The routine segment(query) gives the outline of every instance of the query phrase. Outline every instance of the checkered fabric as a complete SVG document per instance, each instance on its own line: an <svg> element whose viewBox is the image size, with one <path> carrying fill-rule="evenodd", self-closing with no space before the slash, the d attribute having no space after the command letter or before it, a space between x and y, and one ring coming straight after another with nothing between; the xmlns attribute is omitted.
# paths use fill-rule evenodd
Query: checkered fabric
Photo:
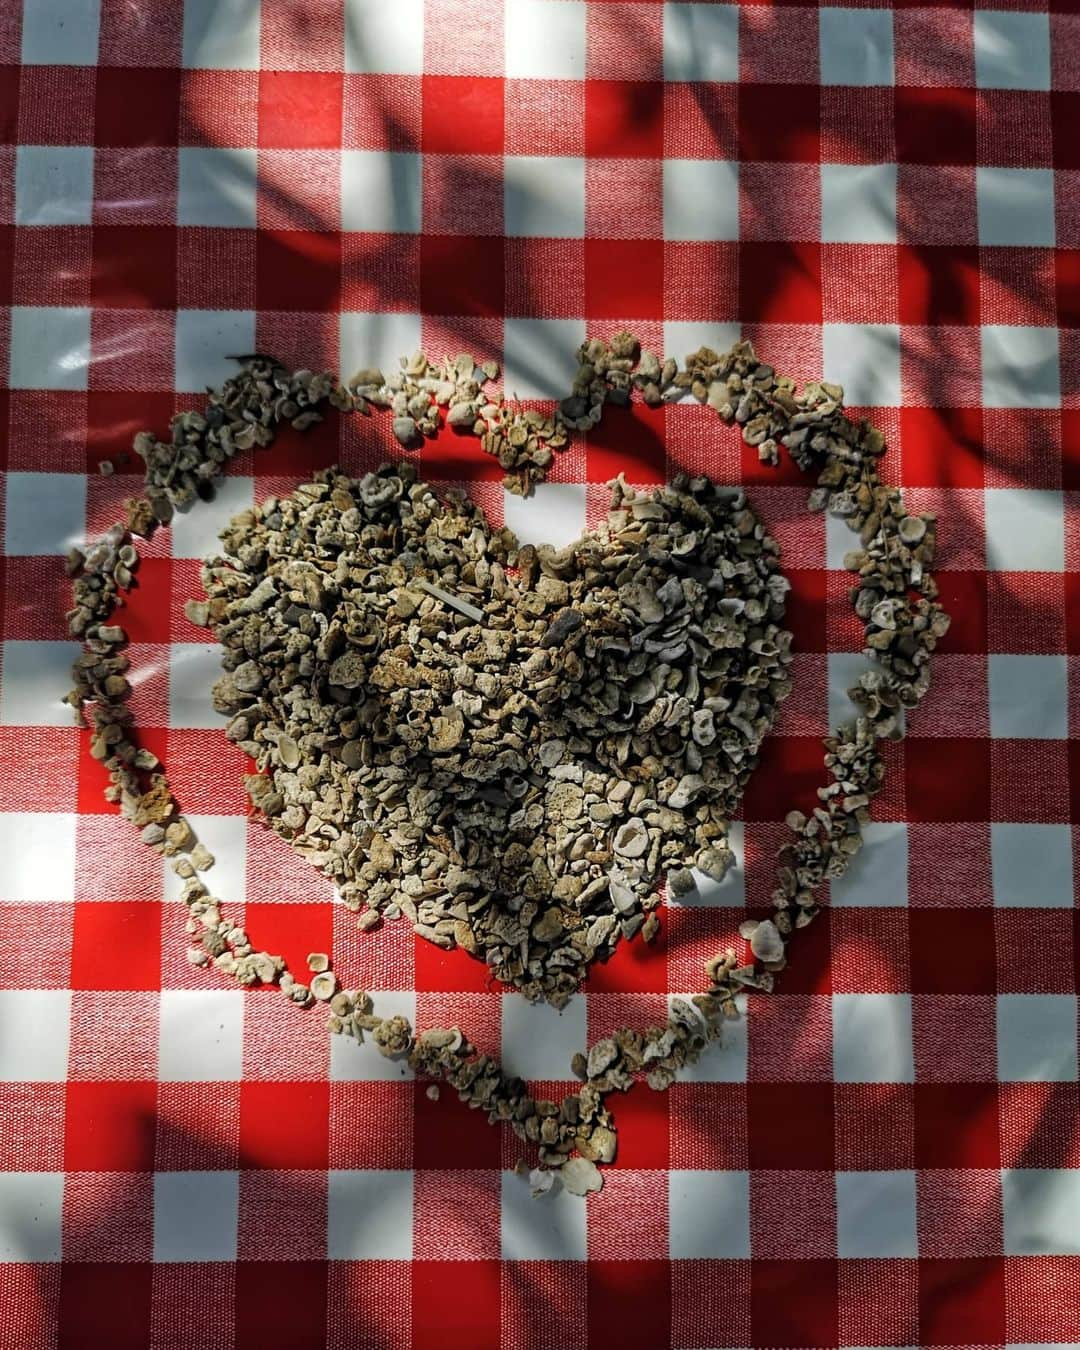
<svg viewBox="0 0 1080 1350"><path fill-rule="evenodd" d="M1080 11L1074 0L890 7L512 0L4 0L0 12L0 419L3 599L0 695L0 1347L39 1350L535 1350L1080 1345L1080 1117L1077 1072L1079 937L1074 882L1080 779ZM512 1172L518 1143L369 1049L329 1039L319 1022L268 991L242 992L188 966L176 881L102 800L103 776L58 700L69 684L63 552L111 523L138 482L130 459L107 479L94 470L227 374L226 353L268 351L291 363L343 369L461 348L505 362L507 391L535 400L564 392L581 338L626 326L673 355L747 335L781 371L836 380L890 438L889 472L914 508L941 514L940 584L954 621L906 743L888 747L888 778L866 849L797 948L778 995L754 999L745 1023L670 1092L615 1098L621 1149L601 1195L534 1202ZM655 484L683 466L749 485L794 581L795 685L734 830L740 869L699 903L665 907L658 945L626 944L559 1016L491 985L481 965L415 940L402 924L362 936L314 872L245 816L239 755L207 702L217 657L181 609L226 517L336 458L357 472L395 451L385 421L334 421L239 463L220 494L150 543L129 612L137 720L218 863L211 879L260 945L301 966L308 950L331 950L342 979L425 1026L458 1022L479 1045L558 1095L573 1051L617 1026L660 1020L670 993L703 988L702 962L767 904L782 818L823 780L820 737L842 715L860 641L839 562L851 536L805 511L805 487L791 468L765 470L705 408L617 411L571 448L530 502L504 496L496 467L471 440L443 436L418 456L427 477L467 484L527 538L567 541L602 510L609 475Z"/></svg>

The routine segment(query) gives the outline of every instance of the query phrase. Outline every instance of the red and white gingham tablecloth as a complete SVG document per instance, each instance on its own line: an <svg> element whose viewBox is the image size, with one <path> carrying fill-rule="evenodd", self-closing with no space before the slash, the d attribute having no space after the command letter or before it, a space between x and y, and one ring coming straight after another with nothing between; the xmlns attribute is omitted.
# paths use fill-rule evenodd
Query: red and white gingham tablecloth
<svg viewBox="0 0 1080 1350"><path fill-rule="evenodd" d="M1074 0L836 6L519 0L6 0L0 3L0 449L0 1347L16 1350L531 1350L1080 1345L1080 1120L1077 1075L1080 567L1080 5ZM102 776L58 700L67 687L65 550L110 524L138 482L131 460L110 478L95 470L228 374L225 354L257 350L335 370L463 349L505 362L507 390L537 400L564 392L580 340L626 326L673 355L747 335L782 372L836 380L891 441L886 466L914 509L940 513L940 582L954 625L934 664L934 689L895 748L869 845L798 948L776 996L757 998L732 1040L664 1095L641 1086L615 1102L621 1149L601 1195L533 1203L511 1171L521 1149L445 1092L436 1104L405 1073L266 991L242 992L188 966L175 880L102 799ZM480 1046L559 1094L573 1049L621 1024L662 1019L668 994L702 988L702 962L767 902L783 815L823 782L820 737L841 715L859 641L839 563L849 535L805 511L806 486L792 469L765 470L705 408L618 411L571 448L532 502L504 497L497 468L472 441L443 437L418 456L433 481L466 483L528 538L569 539L602 511L608 477L657 484L682 466L748 485L792 576L796 683L735 828L741 868L707 904L665 907L659 946L625 945L559 1016L491 986L481 965L414 940L402 924L361 936L317 876L245 816L241 760L207 703L218 660L181 609L225 518L335 459L357 472L397 453L385 420L333 422L238 463L220 495L152 541L129 613L137 720L218 862L212 881L261 946L290 957L331 950L342 979L425 1026L457 1021Z"/></svg>

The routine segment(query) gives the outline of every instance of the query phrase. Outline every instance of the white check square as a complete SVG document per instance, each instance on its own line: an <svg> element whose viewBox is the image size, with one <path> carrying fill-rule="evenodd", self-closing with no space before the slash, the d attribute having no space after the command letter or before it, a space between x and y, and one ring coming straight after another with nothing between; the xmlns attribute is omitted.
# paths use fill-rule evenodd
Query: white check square
<svg viewBox="0 0 1080 1350"><path fill-rule="evenodd" d="M508 237L583 238L585 230L585 162L581 157L508 155L504 159L504 216L505 232ZM557 8L569 1L558 0ZM543 0L551 8L552 0Z"/></svg>
<svg viewBox="0 0 1080 1350"><path fill-rule="evenodd" d="M894 41L892 12L888 9L862 9L822 6L819 10L819 32L820 78L823 85L871 86L894 84Z"/></svg>
<svg viewBox="0 0 1080 1350"><path fill-rule="evenodd" d="M870 243L895 244L897 240L896 226L897 168L895 164L855 165L822 163L820 172L822 243Z"/></svg>
<svg viewBox="0 0 1080 1350"><path fill-rule="evenodd" d="M170 539L174 558L203 559L224 553L220 535L234 517L254 505L254 483L251 477L229 474L216 484L213 498L208 501L199 501L189 510L175 515L170 527Z"/></svg>
<svg viewBox="0 0 1080 1350"><path fill-rule="evenodd" d="M155 1173L154 1178L154 1215L153 1260L159 1263L231 1262L236 1260L239 1204L239 1173L232 1171L179 1171Z"/></svg>
<svg viewBox="0 0 1080 1350"><path fill-rule="evenodd" d="M586 5L583 0L506 0L504 22L506 75L512 79L581 80L585 74L586 40Z"/></svg>
<svg viewBox="0 0 1080 1350"><path fill-rule="evenodd" d="M1026 13L976 9L974 15L975 82L978 88L1049 90L1051 86L1049 17L1047 13Z"/></svg>
<svg viewBox="0 0 1080 1350"><path fill-rule="evenodd" d="M826 564L830 570L842 570L844 555L860 547L857 533L851 530L843 518L827 513L825 519Z"/></svg>
<svg viewBox="0 0 1080 1350"><path fill-rule="evenodd" d="M986 557L988 569L1000 571L1064 571L1064 522L1063 499L1061 491L1012 488L985 489Z"/></svg>
<svg viewBox="0 0 1080 1350"><path fill-rule="evenodd" d="M577 540L583 532L586 521L586 484L542 482L536 485L532 496L528 500L504 490L504 524L515 533L522 544L550 543L558 549Z"/></svg>
<svg viewBox="0 0 1080 1350"><path fill-rule="evenodd" d="M854 407L881 406L895 407L900 405L900 328L893 324L866 324L828 323L823 326L823 363L825 379L843 386L847 404Z"/></svg>
<svg viewBox="0 0 1080 1350"><path fill-rule="evenodd" d="M23 64L94 66L98 58L98 37L100 17L100 0L22 0L21 60Z"/></svg>
<svg viewBox="0 0 1080 1350"><path fill-rule="evenodd" d="M501 1188L501 1256L504 1261L584 1261L587 1256L587 1209L581 1198L569 1194L560 1185L538 1199L532 1197L528 1181L509 1171L503 1171Z"/></svg>
<svg viewBox="0 0 1080 1350"><path fill-rule="evenodd" d="M0 903L70 902L74 901L76 816L71 813L0 812Z"/></svg>
<svg viewBox="0 0 1080 1350"><path fill-rule="evenodd" d="M253 148L180 147L178 154L178 182L177 223L181 226L255 228L257 220L258 153Z"/></svg>
<svg viewBox="0 0 1080 1350"><path fill-rule="evenodd" d="M740 1018L723 1021L721 1040L706 1048L698 1062L681 1067L677 1074L679 1082L747 1082L748 1054L748 1000L746 995L738 994L735 1000L741 1014ZM688 1002L692 996L688 993L681 996ZM669 1004L676 995L668 995Z"/></svg>
<svg viewBox="0 0 1080 1350"><path fill-rule="evenodd" d="M344 150L341 154L341 220L344 231L415 234L421 230L422 205L421 158L419 154L377 150Z"/></svg>
<svg viewBox="0 0 1080 1350"><path fill-rule="evenodd" d="M68 1069L70 1018L72 994L69 990L16 990L0 990L0 1082L64 1082Z"/></svg>
<svg viewBox="0 0 1080 1350"><path fill-rule="evenodd" d="M90 309L83 307L44 307L12 306L11 311L10 364L9 382L12 388L74 391L87 389L90 351Z"/></svg>
<svg viewBox="0 0 1080 1350"><path fill-rule="evenodd" d="M64 1177L62 1172L11 1172L0 1172L0 1263L11 1264L60 1262L62 1254L62 1220Z"/></svg>
<svg viewBox="0 0 1080 1350"><path fill-rule="evenodd" d="M238 1081L242 1078L244 995L241 990L209 989L205 990L162 990L159 1003L159 1038L158 1075L161 1082L199 1082Z"/></svg>
<svg viewBox="0 0 1080 1350"><path fill-rule="evenodd" d="M991 654L988 658L990 728L992 737L1032 739L1065 739L1068 735L1068 671L1066 655L1031 655Z"/></svg>
<svg viewBox="0 0 1080 1350"><path fill-rule="evenodd" d="M833 728L846 724L854 724L860 710L850 697L848 691L857 686L860 678L863 674L875 668L873 663L859 652L837 652L827 654L828 683L827 688L827 706L829 726ZM857 547L857 537L850 532L844 522L840 522L848 541L846 548Z"/></svg>
<svg viewBox="0 0 1080 1350"><path fill-rule="evenodd" d="M345 0L345 72L356 73L421 75L423 71L423 47L424 25L423 0L394 0L389 4L384 0Z"/></svg>
<svg viewBox="0 0 1080 1350"><path fill-rule="evenodd" d="M727 843L735 859L722 881L717 881L693 867L690 868L695 885L693 891L675 896L668 887L668 904L674 907L725 907L740 908L745 906L745 838L743 821L733 821L729 826Z"/></svg>
<svg viewBox="0 0 1080 1350"><path fill-rule="evenodd" d="M665 3L663 9L663 68L665 81L673 82L737 82L739 72L739 8L736 4Z"/></svg>
<svg viewBox="0 0 1080 1350"><path fill-rule="evenodd" d="M1024 168L978 167L976 171L976 183L979 241L983 246L1052 247L1055 242L1054 172L1050 169Z"/></svg>
<svg viewBox="0 0 1080 1350"><path fill-rule="evenodd" d="M1004 1250L1007 1255L1027 1256L1050 1255L1080 1255L1080 1168L1047 1169L1005 1169L1002 1174L1002 1192L1004 1227Z"/></svg>
<svg viewBox="0 0 1080 1350"><path fill-rule="evenodd" d="M371 1169L367 1170L330 1170L327 1174L328 1196L328 1228L327 1255L330 1260L410 1260L412 1256L414 1181L412 1171Z"/></svg>
<svg viewBox="0 0 1080 1350"><path fill-rule="evenodd" d="M994 408L1029 407L1060 407L1059 338L1056 328L1014 325L982 325L981 330L982 399L984 406Z"/></svg>
<svg viewBox="0 0 1080 1350"><path fill-rule="evenodd" d="M373 1081L394 1082L411 1081L416 1076L403 1058L395 1059L383 1056L368 1042L362 1045L344 1034L330 1037L330 1057L329 1076L331 1081ZM414 991L391 991L379 990L373 996L375 1013L382 1018L403 1015L412 1025L416 1025L416 996Z"/></svg>
<svg viewBox="0 0 1080 1350"><path fill-rule="evenodd" d="M664 353L676 357L682 364L686 357L704 346L722 354L741 338L741 325L736 322L707 322L667 320L663 325Z"/></svg>
<svg viewBox="0 0 1080 1350"><path fill-rule="evenodd" d="M749 1173L745 1171L673 1170L669 1171L669 1254L672 1259L740 1259L750 1257Z"/></svg>
<svg viewBox="0 0 1080 1350"><path fill-rule="evenodd" d="M585 322L573 319L508 318L504 322L504 386L510 397L524 399L560 399L566 396L578 368L576 351L587 335Z"/></svg>
<svg viewBox="0 0 1080 1350"><path fill-rule="evenodd" d="M916 1213L916 1172L909 1170L892 1171L838 1171L835 1176L837 1216L837 1255L841 1258L918 1258Z"/></svg>
<svg viewBox="0 0 1080 1350"><path fill-rule="evenodd" d="M892 907L908 905L908 826L901 822L872 822L863 827L863 847L855 856L844 875L830 882L830 902L833 907Z"/></svg>
<svg viewBox="0 0 1080 1350"><path fill-rule="evenodd" d="M204 844L215 859L213 867L205 876L208 887L215 894L225 897L231 902L241 903L247 898L246 867L248 819L242 814L223 815L187 814L186 818L199 841ZM163 896L166 901L179 901L185 883L173 870L168 860L163 860Z"/></svg>
<svg viewBox="0 0 1080 1350"><path fill-rule="evenodd" d="M33 226L56 225L87 225L91 224L94 195L94 148L81 146L19 145L16 152L15 191L15 224Z"/></svg>
<svg viewBox="0 0 1080 1350"><path fill-rule="evenodd" d="M1076 995L1026 994L997 995L997 1039L998 1079L1004 1082L1076 1082L1078 1075L1078 1011Z"/></svg>
<svg viewBox="0 0 1080 1350"><path fill-rule="evenodd" d="M990 826L994 902L997 907L1013 908L1073 907L1073 861L1071 829L1067 824L994 823Z"/></svg>
<svg viewBox="0 0 1080 1350"><path fill-rule="evenodd" d="M506 1072L531 1080L568 1080L572 1075L570 1060L588 1042L585 995L573 995L564 1009L559 1010L546 1003L531 1004L518 993L501 995L501 1059Z"/></svg>
<svg viewBox="0 0 1080 1350"><path fill-rule="evenodd" d="M834 1073L837 1082L912 1082L914 1075L911 996L907 994L879 994L860 993L832 995Z"/></svg>
<svg viewBox="0 0 1080 1350"><path fill-rule="evenodd" d="M260 62L260 5L249 0L185 0L182 47L182 63L185 68L232 70L258 70Z"/></svg>
<svg viewBox="0 0 1080 1350"><path fill-rule="evenodd" d="M250 311L179 310L176 315L175 344L175 386L178 392L206 393L207 389L218 387L238 369L237 363L229 358L250 353L255 350L255 314Z"/></svg>
<svg viewBox="0 0 1080 1350"><path fill-rule="evenodd" d="M217 645L176 643L168 648L169 674L169 725L174 728L190 729L194 728L223 730L227 719L214 709L211 702L211 692L214 685L223 675L220 649Z"/></svg>
<svg viewBox="0 0 1080 1350"><path fill-rule="evenodd" d="M406 313L379 313L351 311L341 313L339 320L339 333L341 376L348 381L357 370L376 367L388 378L399 369L399 358L420 348L421 326L419 315Z"/></svg>
<svg viewBox="0 0 1080 1350"><path fill-rule="evenodd" d="M739 171L737 162L727 160L676 159L665 158L663 162L663 209L664 239L675 241L733 241L739 239Z"/></svg>
<svg viewBox="0 0 1080 1350"><path fill-rule="evenodd" d="M7 488L4 533L4 551L7 556L66 555L72 547L83 544L86 533L86 475L72 473L9 472L6 477Z"/></svg>
<svg viewBox="0 0 1080 1350"><path fill-rule="evenodd" d="M70 685L72 664L81 651L79 644L59 641L11 641L4 642L0 664L0 726L72 726L72 709L61 700Z"/></svg>

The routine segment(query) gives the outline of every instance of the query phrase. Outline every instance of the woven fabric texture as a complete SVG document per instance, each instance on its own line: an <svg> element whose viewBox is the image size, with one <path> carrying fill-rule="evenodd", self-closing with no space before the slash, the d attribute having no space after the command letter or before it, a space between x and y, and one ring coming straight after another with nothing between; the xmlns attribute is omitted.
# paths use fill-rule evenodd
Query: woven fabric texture
<svg viewBox="0 0 1080 1350"><path fill-rule="evenodd" d="M523 0L7 0L0 8L0 1340L2 1350L539 1350L1080 1345L1080 1103L1077 1075L1080 928L1075 893L1080 760L1080 9L1074 0L892 7ZM600 1195L533 1202L512 1170L522 1148L444 1092L437 1103L399 1066L346 1042L270 991L243 992L189 966L176 882L102 798L103 778L60 700L69 683L63 553L111 524L138 483L132 433L199 404L236 352L268 351L290 364L341 369L464 350L505 364L505 390L532 401L564 394L581 340L627 327L673 356L746 336L783 373L835 380L890 440L884 470L914 509L939 513L940 585L954 624L935 661L933 691L895 747L864 852L799 945L776 995L756 997L729 1039L663 1095L641 1086L613 1100L621 1147ZM662 1020L668 996L704 988L702 963L767 903L783 817L823 783L821 736L840 719L861 657L840 560L852 536L806 511L807 485L790 465L768 470L705 408L611 411L526 503L503 493L498 468L472 440L443 435L417 455L431 481L464 484L527 539L566 542L602 513L612 474L648 486L685 467L748 486L792 577L795 684L732 830L740 866L707 904L664 905L660 941L624 945L559 1016L492 985L483 966L415 939L402 923L361 935L318 876L246 816L242 762L208 703L218 655L182 613L218 529L235 512L334 461L358 472L398 455L386 420L338 420L236 462L222 490L148 545L129 610L137 721L218 864L210 879L261 946L301 966L308 951L331 951L343 981L426 1027L458 1022L478 1045L559 1096L573 1051L617 1026Z"/></svg>

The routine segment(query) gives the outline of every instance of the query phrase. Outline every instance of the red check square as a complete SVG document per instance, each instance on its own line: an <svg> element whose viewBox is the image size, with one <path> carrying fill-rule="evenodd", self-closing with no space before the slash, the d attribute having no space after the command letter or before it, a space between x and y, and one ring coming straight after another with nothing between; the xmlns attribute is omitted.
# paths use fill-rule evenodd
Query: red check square
<svg viewBox="0 0 1080 1350"><path fill-rule="evenodd" d="M898 161L914 164L949 165L972 165L976 158L976 90L964 88L934 88L900 87L895 90L896 152Z"/></svg>
<svg viewBox="0 0 1080 1350"><path fill-rule="evenodd" d="M143 1350L150 1344L153 1265L148 1262L108 1263L67 1261L60 1268L60 1292L57 1313L56 1350L95 1350L106 1345L112 1350Z"/></svg>
<svg viewBox="0 0 1080 1350"><path fill-rule="evenodd" d="M923 325L978 324L980 320L980 257L978 248L973 245L940 246L923 245L919 246L901 246L896 252L899 277L899 315L901 323Z"/></svg>
<svg viewBox="0 0 1080 1350"><path fill-rule="evenodd" d="M643 404L635 403L628 408L613 407L605 411L605 416L600 425L588 433L586 443L588 481L603 483L623 471L629 482L640 485L661 484L666 481L666 408L650 408Z"/></svg>
<svg viewBox="0 0 1080 1350"><path fill-rule="evenodd" d="M307 957L309 953L330 953L332 949L334 907L332 903L252 902L245 906L245 926L256 949L282 955L297 978L303 980L307 971Z"/></svg>
<svg viewBox="0 0 1080 1350"><path fill-rule="evenodd" d="M661 241L585 239L584 244L585 270L585 312L587 321L614 319L656 320L664 317L664 249Z"/></svg>
<svg viewBox="0 0 1080 1350"><path fill-rule="evenodd" d="M180 75L179 69L114 67L98 65L96 86L94 137L95 145L103 147L177 146L179 133Z"/></svg>
<svg viewBox="0 0 1080 1350"><path fill-rule="evenodd" d="M990 819L990 745L985 738L939 738L913 738L905 743L905 780L910 819L914 821L971 822ZM950 765L950 772L942 775L941 766L944 762Z"/></svg>
<svg viewBox="0 0 1080 1350"><path fill-rule="evenodd" d="M613 1099L612 1108L617 1117L618 1147L615 1163L616 1168L639 1169L668 1168L669 1164L669 1095L665 1092L656 1092L644 1082L637 1082L630 1091Z"/></svg>
<svg viewBox="0 0 1080 1350"><path fill-rule="evenodd" d="M500 238L484 238L465 236L425 236L420 242L420 301L424 313L442 315L495 316L502 314L504 297L504 241Z"/></svg>
<svg viewBox="0 0 1080 1350"><path fill-rule="evenodd" d="M826 782L821 743L816 737L797 736L777 737L766 738L762 748L759 764L747 787L743 800L743 816L749 821L780 820L789 810L797 808L810 812L818 802L816 790Z"/></svg>
<svg viewBox="0 0 1080 1350"><path fill-rule="evenodd" d="M998 1118L998 1087L993 1083L915 1083L914 1088L914 1118L915 1166L921 1168L958 1167L994 1168L1000 1166L1000 1152Z"/></svg>
<svg viewBox="0 0 1080 1350"><path fill-rule="evenodd" d="M166 435L168 424L176 406L175 394L165 392L144 391L136 392L93 390L87 396L86 445L86 471L93 474L102 460L108 459L120 470L133 470L139 465L131 446L135 435L145 428L153 428L160 437Z"/></svg>
<svg viewBox="0 0 1080 1350"><path fill-rule="evenodd" d="M941 407L905 407L900 410L902 476L905 486L980 488L984 485L983 438L983 412L977 407ZM939 585L943 574L938 574Z"/></svg>
<svg viewBox="0 0 1080 1350"><path fill-rule="evenodd" d="M259 305L264 309L304 312L336 311L340 306L342 265L340 234L302 230L259 230L256 235L256 280Z"/></svg>
<svg viewBox="0 0 1080 1350"><path fill-rule="evenodd" d="M326 1169L329 1164L328 1130L330 1090L327 1082L260 1082L244 1081L240 1093L239 1140L241 1166L249 1168L298 1169Z"/></svg>
<svg viewBox="0 0 1080 1350"><path fill-rule="evenodd" d="M1058 170L1080 170L1080 140L1075 133L1080 120L1080 92L1059 90L1050 93L1050 110L1054 168Z"/></svg>
<svg viewBox="0 0 1080 1350"><path fill-rule="evenodd" d="M748 242L739 246L739 316L743 321L782 324L820 324L822 320L822 300L820 244L810 243Z"/></svg>
<svg viewBox="0 0 1080 1350"><path fill-rule="evenodd" d="M162 907L151 901L89 901L76 904L71 965L71 985L72 989L147 990L160 988L160 960Z"/></svg>
<svg viewBox="0 0 1080 1350"><path fill-rule="evenodd" d="M420 1260L412 1262L412 1350L500 1350L500 1278L502 1267L497 1259L460 1261Z"/></svg>
<svg viewBox="0 0 1080 1350"><path fill-rule="evenodd" d="M588 79L585 83L585 154L592 157L636 157L659 158L664 154L664 84L658 81Z"/></svg>
<svg viewBox="0 0 1080 1350"><path fill-rule="evenodd" d="M801 1260L755 1259L751 1263L751 1298L752 1344L757 1347L797 1346L802 1347L835 1347L838 1343L838 1312L837 1261L821 1259Z"/></svg>
<svg viewBox="0 0 1080 1350"><path fill-rule="evenodd" d="M671 1287L673 1263L666 1260L636 1260L613 1261L591 1260L587 1263L589 1345L600 1345L603 1341L622 1346L667 1346L671 1344Z"/></svg>
<svg viewBox="0 0 1080 1350"><path fill-rule="evenodd" d="M422 126L421 149L428 153L502 155L504 146L504 83L502 78L424 74L422 81Z"/></svg>
<svg viewBox="0 0 1080 1350"><path fill-rule="evenodd" d="M994 990L996 966L994 916L990 909L913 909L910 913L911 987L914 994L971 994L982 995Z"/></svg>
<svg viewBox="0 0 1080 1350"><path fill-rule="evenodd" d="M798 161L818 162L820 158L820 99L818 86L793 84L746 84L738 87L738 124L739 160Z"/></svg>
<svg viewBox="0 0 1080 1350"><path fill-rule="evenodd" d="M751 1168L831 1170L835 1165L834 1128L834 1100L832 1083L780 1083L752 1082L747 1085L747 1121L749 1164ZM790 1127L792 1120L799 1120L799 1129L793 1132Z"/></svg>
<svg viewBox="0 0 1080 1350"><path fill-rule="evenodd" d="M258 144L260 148L303 149L339 149L341 144L344 75L334 72L303 72L263 70L259 74L258 97Z"/></svg>
<svg viewBox="0 0 1080 1350"><path fill-rule="evenodd" d="M844 1126L837 1131L835 1167L842 1171L908 1170L914 1167L914 1126L912 1085L896 1083L836 1083L834 1087L835 1114Z"/></svg>
<svg viewBox="0 0 1080 1350"><path fill-rule="evenodd" d="M332 1267L326 1261L270 1260L238 1261L235 1266L235 1350L259 1350L266 1345L267 1328L273 1328L273 1337L291 1350L325 1350L327 1330L327 1291L328 1273Z"/></svg>
<svg viewBox="0 0 1080 1350"><path fill-rule="evenodd" d="M93 257L91 277L91 298L94 305L126 309L173 309L176 304L177 269L177 236L172 227L132 226L96 226L93 231Z"/></svg>
<svg viewBox="0 0 1080 1350"><path fill-rule="evenodd" d="M9 285L10 299L14 304L73 306L87 306L91 298L92 231L89 227L56 225L43 229L16 229L14 233L14 253ZM72 393L64 393L59 396L70 400Z"/></svg>
<svg viewBox="0 0 1080 1350"><path fill-rule="evenodd" d="M105 1082L68 1082L66 1093L66 1119L64 1141L64 1167L66 1171L104 1172L108 1171L149 1172L154 1167L157 1090L156 1082L109 1081Z"/></svg>
<svg viewBox="0 0 1080 1350"><path fill-rule="evenodd" d="M1002 1344L1006 1339L1004 1307L1004 1262L1002 1257L982 1258L920 1259L918 1263L919 1303L919 1326L921 1343L927 1345L985 1345Z"/></svg>
<svg viewBox="0 0 1080 1350"><path fill-rule="evenodd" d="M801 653L826 651L826 618L827 572L823 569L801 568L789 570L787 574L792 587L786 599L784 626L793 633L792 648Z"/></svg>
<svg viewBox="0 0 1080 1350"><path fill-rule="evenodd" d="M498 1168L500 1158L500 1131L489 1126L485 1111L471 1108L459 1098L457 1091L448 1084L441 1084L439 1100L433 1102L426 1095L426 1083L417 1082L413 1086L413 1113L414 1165L417 1169Z"/></svg>

